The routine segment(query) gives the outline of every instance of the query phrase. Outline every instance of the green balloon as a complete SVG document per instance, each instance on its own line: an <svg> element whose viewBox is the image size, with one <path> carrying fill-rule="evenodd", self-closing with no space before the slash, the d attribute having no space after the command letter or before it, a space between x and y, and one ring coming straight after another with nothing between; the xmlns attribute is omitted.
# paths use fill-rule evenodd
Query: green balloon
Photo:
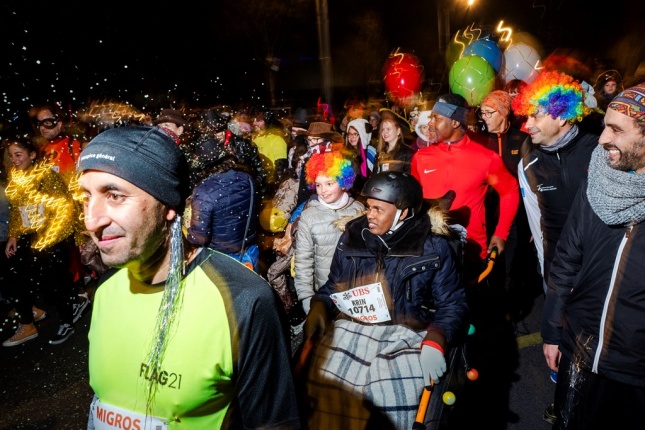
<svg viewBox="0 0 645 430"><path fill-rule="evenodd" d="M486 95L494 88L496 73L490 64L482 57L475 55L468 55L462 57L454 63L450 70L449 77L449 82L451 91L464 97L470 106L478 106Z"/></svg>

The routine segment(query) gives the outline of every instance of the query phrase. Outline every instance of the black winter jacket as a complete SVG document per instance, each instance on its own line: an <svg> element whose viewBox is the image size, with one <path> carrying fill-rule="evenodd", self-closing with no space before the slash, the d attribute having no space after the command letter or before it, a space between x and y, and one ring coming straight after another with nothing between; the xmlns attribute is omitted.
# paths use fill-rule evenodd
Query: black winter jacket
<svg viewBox="0 0 645 430"><path fill-rule="evenodd" d="M317 292L312 302L319 301L324 303L329 315L338 315L339 311L330 299L330 294L381 281L387 289L388 307L393 324L402 324L414 329L434 332L450 343L463 328L467 308L465 292L461 284L455 255L446 237L431 233L430 217L424 214L413 218L396 232L400 235L394 243L388 243L391 249L379 248L380 239L368 231L366 215L349 222L338 243L333 259L328 280Z"/></svg>
<svg viewBox="0 0 645 430"><path fill-rule="evenodd" d="M587 176L591 154L598 144L598 136L581 132L566 145L555 152L547 152L541 147L536 147L527 155L523 159L524 170L532 191L537 195L541 219L541 227L543 235L544 263L544 279L548 280L549 270L555 251L555 247L580 184Z"/></svg>
<svg viewBox="0 0 645 430"><path fill-rule="evenodd" d="M606 225L593 211L586 196L587 183L585 179L572 206L570 215L565 225L553 259L542 321L541 334L545 343L558 345L562 354L585 369L622 383L645 387L645 264L645 222L630 227Z"/></svg>
<svg viewBox="0 0 645 430"><path fill-rule="evenodd" d="M530 150L530 138L528 134L518 129L512 127L505 133L488 133L485 137L484 146L492 150L500 155L506 167L516 179L518 175L517 168L523 154Z"/></svg>
<svg viewBox="0 0 645 430"><path fill-rule="evenodd" d="M398 171L410 173L412 157L414 155L414 151L406 144L399 143L399 147L392 152L379 152L375 161L376 166L374 169L375 173L380 173L386 171Z"/></svg>

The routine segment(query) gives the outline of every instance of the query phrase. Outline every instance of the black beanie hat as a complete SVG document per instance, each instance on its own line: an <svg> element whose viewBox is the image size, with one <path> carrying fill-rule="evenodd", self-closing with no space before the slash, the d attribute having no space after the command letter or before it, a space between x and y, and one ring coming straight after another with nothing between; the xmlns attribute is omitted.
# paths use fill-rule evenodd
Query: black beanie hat
<svg viewBox="0 0 645 430"><path fill-rule="evenodd" d="M183 212L185 201L189 194L189 172L187 162L183 154L172 139L158 127L140 126L129 126L109 129L101 133L91 140L82 152L78 162L77 171L97 170L109 173L124 179L148 193L167 206Z"/></svg>

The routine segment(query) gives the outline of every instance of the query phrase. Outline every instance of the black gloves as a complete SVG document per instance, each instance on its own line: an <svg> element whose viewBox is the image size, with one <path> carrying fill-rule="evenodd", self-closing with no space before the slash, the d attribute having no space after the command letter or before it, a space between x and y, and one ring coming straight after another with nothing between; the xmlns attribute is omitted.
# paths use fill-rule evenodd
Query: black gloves
<svg viewBox="0 0 645 430"><path fill-rule="evenodd" d="M327 312L325 305L323 303L316 301L312 301L310 310L305 321L304 330L305 338L310 338L318 335L322 335L327 329L330 322L330 317Z"/></svg>

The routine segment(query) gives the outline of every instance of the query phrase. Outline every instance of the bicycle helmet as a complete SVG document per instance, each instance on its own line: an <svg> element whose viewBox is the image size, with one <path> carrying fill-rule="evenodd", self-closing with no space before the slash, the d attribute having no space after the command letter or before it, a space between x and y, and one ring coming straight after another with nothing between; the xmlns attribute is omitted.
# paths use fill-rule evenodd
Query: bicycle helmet
<svg viewBox="0 0 645 430"><path fill-rule="evenodd" d="M387 202L394 204L397 209L402 210L410 208L413 216L420 212L423 201L423 195L420 183L412 176L408 173L392 171L373 174L366 182L362 190L361 195L367 198L371 198Z"/></svg>

